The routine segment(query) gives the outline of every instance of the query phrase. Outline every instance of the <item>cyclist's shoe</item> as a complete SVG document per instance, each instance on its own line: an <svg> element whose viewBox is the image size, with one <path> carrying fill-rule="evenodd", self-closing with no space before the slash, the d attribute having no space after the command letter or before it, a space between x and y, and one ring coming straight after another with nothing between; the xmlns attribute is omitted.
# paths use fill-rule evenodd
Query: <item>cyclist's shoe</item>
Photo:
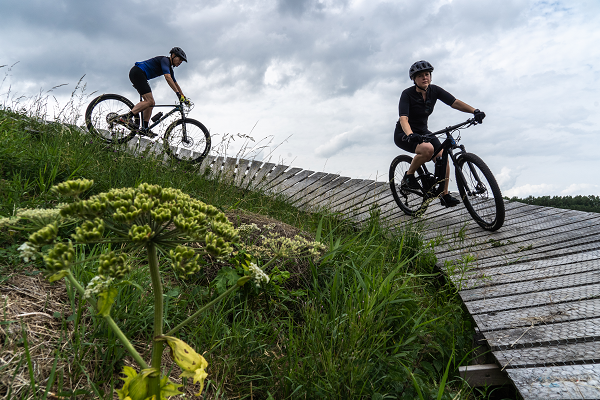
<svg viewBox="0 0 600 400"><path fill-rule="evenodd" d="M148 128L141 128L138 130L141 135L151 138L154 138L158 136L159 135L153 132Z"/></svg>
<svg viewBox="0 0 600 400"><path fill-rule="evenodd" d="M116 121L117 123L126 127L133 130L137 129L137 126L130 117L128 119L128 114L124 114L124 115L119 116Z"/></svg>
<svg viewBox="0 0 600 400"><path fill-rule="evenodd" d="M421 190L421 187L414 175L414 174L409 175L410 174L405 174L402 180L401 185L403 187L415 190Z"/></svg>
<svg viewBox="0 0 600 400"><path fill-rule="evenodd" d="M459 204L460 204L460 200L459 200L447 193L440 198L441 204L446 207L453 207Z"/></svg>

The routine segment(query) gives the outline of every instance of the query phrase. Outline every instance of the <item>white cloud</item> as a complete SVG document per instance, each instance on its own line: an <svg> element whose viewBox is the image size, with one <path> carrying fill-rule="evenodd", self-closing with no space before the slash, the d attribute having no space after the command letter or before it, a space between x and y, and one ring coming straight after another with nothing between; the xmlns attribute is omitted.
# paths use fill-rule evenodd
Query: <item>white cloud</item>
<svg viewBox="0 0 600 400"><path fill-rule="evenodd" d="M561 191L561 195L574 195L579 194L596 195L600 195L600 185L585 183L580 184L571 184L565 189Z"/></svg>
<svg viewBox="0 0 600 400"><path fill-rule="evenodd" d="M349 131L336 135L323 145L318 146L315 150L315 154L320 157L325 157L327 158L339 153L343 150L355 146L364 140L364 130L362 126L357 126Z"/></svg>
<svg viewBox="0 0 600 400"><path fill-rule="evenodd" d="M522 198L530 195L535 196L541 196L546 195L553 192L557 189L557 185L548 184L542 183L544 184L526 184L521 186L515 187L503 192L503 196L510 197L518 197Z"/></svg>
<svg viewBox="0 0 600 400"><path fill-rule="evenodd" d="M513 169L506 167L502 167L501 172L495 176L498 183L500 187L503 192L512 188L515 186L517 178L520 176L522 168L520 167Z"/></svg>

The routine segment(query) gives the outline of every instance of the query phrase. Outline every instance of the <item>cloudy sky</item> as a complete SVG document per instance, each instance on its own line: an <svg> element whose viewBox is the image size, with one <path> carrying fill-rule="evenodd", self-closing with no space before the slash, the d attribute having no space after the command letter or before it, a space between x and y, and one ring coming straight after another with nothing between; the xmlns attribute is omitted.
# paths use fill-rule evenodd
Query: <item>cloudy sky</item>
<svg viewBox="0 0 600 400"><path fill-rule="evenodd" d="M218 140L225 134L251 134L259 147L270 142L271 146L258 155L307 169L337 173L350 177L385 180L390 161L402 151L392 143L400 93L412 84L407 71L413 62L424 58L434 65L433 82L488 115L483 124L463 131L461 143L488 163L506 196L600 194L600 171L597 152L600 147L600 50L600 4L598 0L560 1L518 0L368 0L198 0L194 1L114 0L2 0L0 7L0 56L1 102L8 104L18 96L32 96L66 82L51 93L63 105L83 74L87 93L121 93L136 101L137 95L127 77L133 62L168 53L172 46L181 46L190 60L174 71L182 90L197 104L190 116L203 122ZM463 121L469 116L439 103L428 123L433 131ZM158 103L174 103L175 97L162 77L150 82ZM228 153L234 155L243 142L239 139L229 146Z"/></svg>

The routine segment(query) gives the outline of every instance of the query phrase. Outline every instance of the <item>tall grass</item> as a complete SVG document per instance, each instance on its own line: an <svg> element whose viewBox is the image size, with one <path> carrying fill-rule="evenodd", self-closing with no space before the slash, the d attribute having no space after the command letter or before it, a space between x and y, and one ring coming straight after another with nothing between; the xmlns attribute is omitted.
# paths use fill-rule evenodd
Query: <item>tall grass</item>
<svg viewBox="0 0 600 400"><path fill-rule="evenodd" d="M431 244L422 242L417 229L408 225L394 235L381 226L375 212L368 222L359 226L335 215L302 213L286 203L285 199L242 190L205 175L189 165L161 161L147 154L137 157L119 147L106 147L75 127L62 124L45 124L24 114L0 109L0 216L12 216L18 208L52 207L60 200L48 190L50 186L70 178L94 179L93 194L117 187L134 186L142 182L177 188L225 211L237 208L268 216L300 228L328 246L328 251L318 260L309 262L296 287L269 294L242 290L199 318L194 326L183 329L178 335L197 350L204 349L209 365L205 399L323 398L415 399L422 398L465 399L473 396L456 376L458 364L467 361L471 346L472 325L453 287L440 282L434 268L435 258ZM22 398L48 398L48 393L72 397L113 399L113 389L121 386L118 374L128 357L99 317L93 314L67 285L64 301L72 311L58 315L62 328L45 344L55 350L44 374L30 367L36 353L24 353L21 364L10 367L17 374L33 375L29 386L18 387L0 378L0 395ZM136 271L128 278L133 284L120 289L113 317L146 358L148 339L151 334L151 301L149 276ZM179 323L194 309L217 295L205 273L183 282L166 272L164 292L171 319L166 321L166 331ZM39 261L20 262L15 247L26 239L25 233L0 228L0 277L35 272L41 268ZM84 284L95 274L85 263L73 271ZM98 249L79 248L81 258L89 255ZM0 328L18 323L4 316Z"/></svg>

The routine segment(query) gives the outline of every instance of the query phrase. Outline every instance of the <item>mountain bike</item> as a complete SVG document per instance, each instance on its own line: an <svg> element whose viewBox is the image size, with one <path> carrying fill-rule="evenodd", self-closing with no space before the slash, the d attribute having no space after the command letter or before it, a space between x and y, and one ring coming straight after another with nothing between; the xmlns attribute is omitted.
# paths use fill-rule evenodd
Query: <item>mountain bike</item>
<svg viewBox="0 0 600 400"><path fill-rule="evenodd" d="M211 146L211 140L209 132L203 124L196 120L186 117L193 107L191 103L187 105L181 102L175 105L157 105L153 107L172 107L165 115L161 111L152 117L152 125L148 126L150 130L175 113L180 113L181 118L174 121L166 128L163 137L163 144L165 152L170 156L179 160L199 163L207 156ZM117 144L124 143L130 140L137 134L144 135L144 131L140 130L141 113L134 115L131 123L125 124L119 121L120 116L130 111L135 106L132 102L123 96L116 94L103 94L92 100L86 110L85 117L86 125L90 133L98 137L108 144ZM154 137L158 135L150 135Z"/></svg>
<svg viewBox="0 0 600 400"><path fill-rule="evenodd" d="M473 119L469 119L464 122L427 135L422 135L425 141L430 141L434 136L446 134L446 139L439 149L434 149L434 154L444 150L440 165L446 166L449 156L455 168L456 182L461 199L472 218L485 230L493 231L497 230L503 225L505 217L505 210L504 203L500 189L492 173L486 164L477 155L466 152L464 145L458 145L460 138L460 130L479 124ZM400 208L408 215L412 216L424 213L431 201L443 194L445 179L445 168L441 168L438 175L429 172L425 164L418 168L414 175L419 184L420 189L412 189L401 183L405 173L409 168L413 158L407 155L399 155L391 163L389 173L389 181L393 197ZM457 138L453 137L452 133L458 133Z"/></svg>

